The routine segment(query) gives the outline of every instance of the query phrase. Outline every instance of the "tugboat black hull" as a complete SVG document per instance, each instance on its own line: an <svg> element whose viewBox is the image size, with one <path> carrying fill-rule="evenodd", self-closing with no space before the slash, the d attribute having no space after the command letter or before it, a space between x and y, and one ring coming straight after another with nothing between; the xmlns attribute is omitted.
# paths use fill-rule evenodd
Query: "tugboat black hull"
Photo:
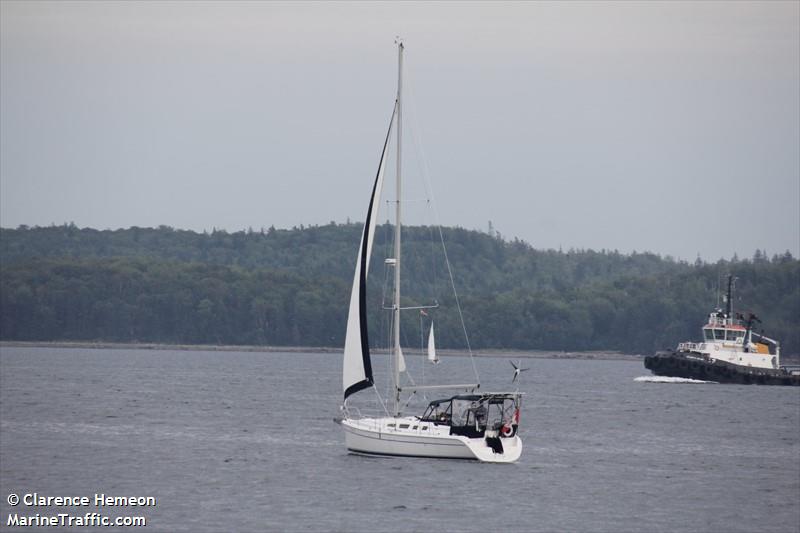
<svg viewBox="0 0 800 533"><path fill-rule="evenodd" d="M800 375L791 373L784 369L770 369L750 367L743 367L718 360L712 362L705 359L702 355L689 352L659 352L654 355L645 357L644 366L656 375L663 376L684 378L721 383L800 386Z"/></svg>

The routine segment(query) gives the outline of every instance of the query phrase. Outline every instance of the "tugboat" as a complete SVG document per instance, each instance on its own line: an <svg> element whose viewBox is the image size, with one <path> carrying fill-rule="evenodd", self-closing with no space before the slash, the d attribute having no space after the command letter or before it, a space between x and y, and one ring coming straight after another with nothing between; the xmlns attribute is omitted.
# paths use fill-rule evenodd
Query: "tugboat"
<svg viewBox="0 0 800 533"><path fill-rule="evenodd" d="M644 366L656 375L725 383L800 386L800 367L780 366L780 342L754 331L754 325L762 322L751 312L746 318L740 313L733 314L732 306L735 278L729 275L728 280L725 310L717 308L709 315L708 322L703 328L704 343L681 342L675 350L661 351L645 358Z"/></svg>

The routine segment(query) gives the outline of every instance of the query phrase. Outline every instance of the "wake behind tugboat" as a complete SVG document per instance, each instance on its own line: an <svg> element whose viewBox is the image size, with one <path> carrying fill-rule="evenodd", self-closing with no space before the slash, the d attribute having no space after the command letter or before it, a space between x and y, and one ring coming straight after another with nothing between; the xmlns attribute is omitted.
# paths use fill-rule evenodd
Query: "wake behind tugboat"
<svg viewBox="0 0 800 533"><path fill-rule="evenodd" d="M635 382L656 383L670 383L693 384L716 384L719 382L711 381L707 381L688 378L661 376L640 376L633 379Z"/></svg>
<svg viewBox="0 0 800 533"><path fill-rule="evenodd" d="M717 309L709 315L708 323L703 327L704 343L683 342L674 350L660 352L645 358L644 366L658 376L724 383L800 386L800 367L780 366L780 342L754 331L754 324L762 322L752 313L746 318L740 313L732 314L734 277L729 275L725 311Z"/></svg>

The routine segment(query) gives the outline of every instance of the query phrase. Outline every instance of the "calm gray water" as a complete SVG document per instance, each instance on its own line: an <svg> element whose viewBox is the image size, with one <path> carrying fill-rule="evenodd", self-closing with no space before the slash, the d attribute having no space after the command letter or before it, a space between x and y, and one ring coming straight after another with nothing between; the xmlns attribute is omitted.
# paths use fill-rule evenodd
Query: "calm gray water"
<svg viewBox="0 0 800 533"><path fill-rule="evenodd" d="M513 465L490 465L464 461L348 456L339 427L332 423L340 400L340 356L330 354L0 348L0 507L3 531L9 512L55 514L44 509L8 506L7 494L74 495L155 495L157 506L104 514L146 515L148 531L743 531L800 531L800 388L696 384L637 383L633 378L648 374L639 362L526 359L521 389L527 393L522 418L525 447L521 461ZM511 367L504 359L478 358L476 362L486 389L507 388ZM452 356L438 366L469 368L469 359ZM86 508L67 508L83 516Z"/></svg>

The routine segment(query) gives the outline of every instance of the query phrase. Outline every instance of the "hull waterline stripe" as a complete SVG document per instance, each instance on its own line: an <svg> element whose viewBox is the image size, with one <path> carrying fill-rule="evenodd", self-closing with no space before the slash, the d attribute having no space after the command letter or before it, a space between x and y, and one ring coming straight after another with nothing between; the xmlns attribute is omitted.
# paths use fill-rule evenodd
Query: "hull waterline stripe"
<svg viewBox="0 0 800 533"><path fill-rule="evenodd" d="M361 455L381 457L413 457L420 458L443 459L455 460L472 461L477 461L479 460L476 456L468 457L457 457L435 456L429 455L407 454L382 453L378 452L372 452L350 448L348 448L348 452Z"/></svg>

